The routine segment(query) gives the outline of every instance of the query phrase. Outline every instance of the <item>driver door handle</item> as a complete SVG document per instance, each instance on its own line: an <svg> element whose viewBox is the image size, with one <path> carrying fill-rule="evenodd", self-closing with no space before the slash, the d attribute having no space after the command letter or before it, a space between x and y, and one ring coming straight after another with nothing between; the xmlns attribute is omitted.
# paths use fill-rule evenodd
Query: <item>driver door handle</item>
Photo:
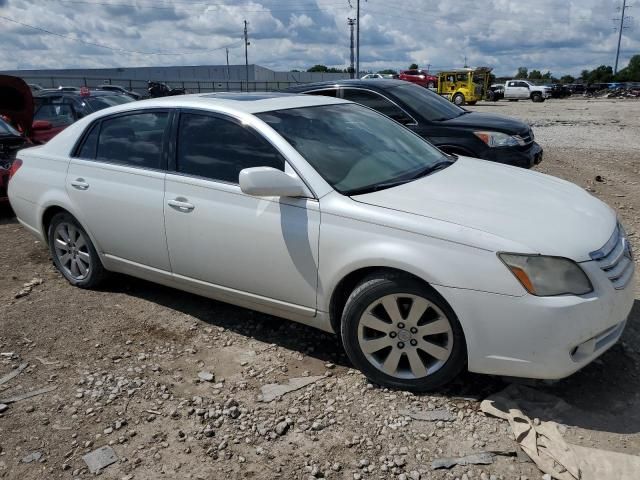
<svg viewBox="0 0 640 480"><path fill-rule="evenodd" d="M189 212L193 210L194 210L195 206L192 204L187 202L186 199L180 198L175 198L177 199L170 200L166 203L170 206L180 211L185 212Z"/></svg>
<svg viewBox="0 0 640 480"><path fill-rule="evenodd" d="M86 190L89 188L89 184L82 178L78 178L70 182L71 186L79 190Z"/></svg>

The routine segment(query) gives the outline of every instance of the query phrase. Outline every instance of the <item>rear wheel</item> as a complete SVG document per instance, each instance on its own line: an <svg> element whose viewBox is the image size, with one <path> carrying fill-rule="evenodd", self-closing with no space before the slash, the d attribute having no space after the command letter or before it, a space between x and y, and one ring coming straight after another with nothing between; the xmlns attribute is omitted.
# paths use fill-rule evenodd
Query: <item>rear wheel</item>
<svg viewBox="0 0 640 480"><path fill-rule="evenodd" d="M453 96L452 101L455 104L459 106L465 105L465 98L463 94L459 93L458 93Z"/></svg>
<svg viewBox="0 0 640 480"><path fill-rule="evenodd" d="M341 332L346 352L351 360L371 381L384 386L415 391L426 391L435 389L452 380L466 365L466 350L464 336L460 325L454 313L444 300L432 289L418 281L404 275L392 273L381 273L367 278L356 288L347 300L342 319Z"/></svg>
<svg viewBox="0 0 640 480"><path fill-rule="evenodd" d="M56 214L52 219L48 229L48 238L51 255L55 266L71 284L83 288L92 288L98 285L103 279L106 273L99 257L87 233L71 214L65 212Z"/></svg>

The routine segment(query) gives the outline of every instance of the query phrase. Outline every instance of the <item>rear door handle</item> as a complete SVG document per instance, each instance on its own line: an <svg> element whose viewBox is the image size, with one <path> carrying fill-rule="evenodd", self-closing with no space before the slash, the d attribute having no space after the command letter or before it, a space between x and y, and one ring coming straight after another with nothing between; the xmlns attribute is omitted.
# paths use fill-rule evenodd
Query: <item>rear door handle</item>
<svg viewBox="0 0 640 480"><path fill-rule="evenodd" d="M185 212L189 212L193 210L194 210L195 206L192 204L187 202L186 199L181 198L177 198L177 199L170 200L166 203L170 206L180 211Z"/></svg>
<svg viewBox="0 0 640 480"><path fill-rule="evenodd" d="M78 178L72 181L71 182L71 186L79 190L86 190L89 188L89 184L82 178Z"/></svg>

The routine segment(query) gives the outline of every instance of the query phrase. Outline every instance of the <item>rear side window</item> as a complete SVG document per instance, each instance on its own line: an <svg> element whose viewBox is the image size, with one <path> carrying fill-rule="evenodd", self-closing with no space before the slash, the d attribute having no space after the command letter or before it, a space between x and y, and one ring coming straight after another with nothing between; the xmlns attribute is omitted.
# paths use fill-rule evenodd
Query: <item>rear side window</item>
<svg viewBox="0 0 640 480"><path fill-rule="evenodd" d="M339 91L335 88L331 89L318 90L307 92L305 92L306 94L333 97L338 97L337 92Z"/></svg>
<svg viewBox="0 0 640 480"><path fill-rule="evenodd" d="M376 93L368 91L355 89L347 89L343 89L343 98L366 106L375 110L403 124L415 123L413 119L406 114L403 110L382 96Z"/></svg>
<svg viewBox="0 0 640 480"><path fill-rule="evenodd" d="M122 164L135 167L155 169L161 169L164 136L168 125L169 114L165 112L150 112L133 114L102 120L97 147L96 160Z"/></svg>
<svg viewBox="0 0 640 480"><path fill-rule="evenodd" d="M98 138L99 128L99 124L94 124L89 132L85 137L82 145L78 151L76 156L80 158L89 159L95 159L96 155L96 150Z"/></svg>
<svg viewBox="0 0 640 480"><path fill-rule="evenodd" d="M265 166L284 170L285 160L274 147L249 128L229 120L213 116L185 113L180 118L177 151L177 172L235 184L239 182L239 172L246 168Z"/></svg>

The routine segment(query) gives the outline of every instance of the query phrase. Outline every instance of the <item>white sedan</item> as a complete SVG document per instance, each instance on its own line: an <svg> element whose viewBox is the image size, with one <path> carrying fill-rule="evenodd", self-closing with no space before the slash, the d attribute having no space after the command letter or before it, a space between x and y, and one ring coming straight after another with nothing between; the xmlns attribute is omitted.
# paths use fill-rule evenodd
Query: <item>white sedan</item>
<svg viewBox="0 0 640 480"><path fill-rule="evenodd" d="M632 255L624 231L612 209L577 186L554 177L470 158L447 156L403 126L370 109L343 100L317 96L273 94L199 94L131 103L97 112L73 124L46 145L21 151L9 184L9 198L21 224L49 246L55 265L71 284L84 288L95 287L108 271L119 272L282 317L339 334L352 363L378 384L418 391L434 389L451 380L464 368L481 373L550 379L565 377L597 358L620 338L634 299Z"/></svg>

